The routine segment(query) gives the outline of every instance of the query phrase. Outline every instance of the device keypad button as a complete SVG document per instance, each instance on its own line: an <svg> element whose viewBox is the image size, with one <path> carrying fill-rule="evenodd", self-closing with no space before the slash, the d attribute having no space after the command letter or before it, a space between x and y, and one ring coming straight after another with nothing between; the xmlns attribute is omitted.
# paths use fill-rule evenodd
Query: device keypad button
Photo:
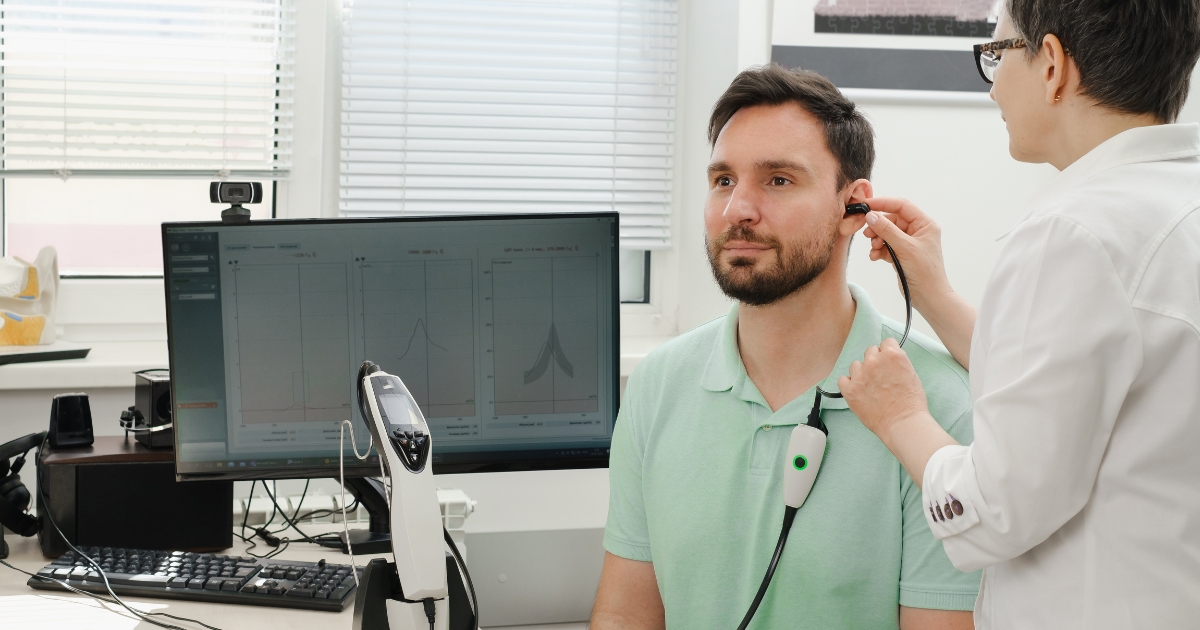
<svg viewBox="0 0 1200 630"><path fill-rule="evenodd" d="M169 580L168 586L174 588L186 588L188 584L189 579L185 577L176 577Z"/></svg>
<svg viewBox="0 0 1200 630"><path fill-rule="evenodd" d="M284 577L289 580L297 580L300 576L300 571L296 570L290 570L285 572ZM278 576L279 571L277 571L276 574Z"/></svg>
<svg viewBox="0 0 1200 630"><path fill-rule="evenodd" d="M204 587L205 590L221 590L224 580L217 578L212 579L208 579Z"/></svg>
<svg viewBox="0 0 1200 630"><path fill-rule="evenodd" d="M198 577L189 580L187 584L187 588L192 589L201 589L204 587L206 579L205 577Z"/></svg>
<svg viewBox="0 0 1200 630"><path fill-rule="evenodd" d="M349 588L345 586L340 586L333 590L329 597L332 599L340 600L349 592Z"/></svg>

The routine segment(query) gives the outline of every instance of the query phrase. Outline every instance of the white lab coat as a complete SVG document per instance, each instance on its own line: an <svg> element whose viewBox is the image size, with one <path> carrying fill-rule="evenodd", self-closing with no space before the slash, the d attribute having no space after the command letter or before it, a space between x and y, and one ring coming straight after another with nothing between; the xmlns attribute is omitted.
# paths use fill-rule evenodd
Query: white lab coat
<svg viewBox="0 0 1200 630"><path fill-rule="evenodd" d="M970 364L975 440L970 446L948 446L934 453L924 473L923 493L930 527L955 566L967 572L986 567L975 615L977 628L1078 630L1200 628L1200 211L1200 125L1142 127L1116 135L1061 172L1035 203L1035 208L1005 239L976 320Z"/></svg>

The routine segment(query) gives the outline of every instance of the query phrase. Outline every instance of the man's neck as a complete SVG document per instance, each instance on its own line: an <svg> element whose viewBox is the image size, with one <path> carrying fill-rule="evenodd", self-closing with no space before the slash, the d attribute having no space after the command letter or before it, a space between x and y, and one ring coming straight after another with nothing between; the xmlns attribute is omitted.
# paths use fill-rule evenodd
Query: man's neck
<svg viewBox="0 0 1200 630"><path fill-rule="evenodd" d="M765 306L739 305L737 338L740 355L749 377L759 390L772 410L777 410L827 377L835 366L853 322L856 306L850 293L843 274L829 273L830 269L804 288L778 302Z"/></svg>

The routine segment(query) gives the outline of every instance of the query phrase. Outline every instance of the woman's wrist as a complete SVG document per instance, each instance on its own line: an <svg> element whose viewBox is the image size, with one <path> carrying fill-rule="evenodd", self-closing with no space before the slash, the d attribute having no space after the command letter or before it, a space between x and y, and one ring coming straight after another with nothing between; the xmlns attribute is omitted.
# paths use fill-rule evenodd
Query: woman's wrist
<svg viewBox="0 0 1200 630"><path fill-rule="evenodd" d="M923 300L919 302L914 298L914 306L927 321L943 344L965 369L969 364L970 347L976 316L975 308L946 284L944 289L923 296Z"/></svg>
<svg viewBox="0 0 1200 630"><path fill-rule="evenodd" d="M914 306L928 321L931 317L936 318L938 313L952 307L957 295L947 278L943 275L938 281L929 283L928 287L922 290L918 284L918 290L914 291L912 297Z"/></svg>
<svg viewBox="0 0 1200 630"><path fill-rule="evenodd" d="M946 446L959 444L956 440L945 431L926 410L895 420L880 436L882 442L897 458L919 488L922 487L925 468L934 453Z"/></svg>

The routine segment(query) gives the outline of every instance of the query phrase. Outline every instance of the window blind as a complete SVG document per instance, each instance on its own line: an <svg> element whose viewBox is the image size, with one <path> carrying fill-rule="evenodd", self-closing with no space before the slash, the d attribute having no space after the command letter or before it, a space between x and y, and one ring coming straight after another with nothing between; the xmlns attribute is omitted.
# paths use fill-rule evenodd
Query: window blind
<svg viewBox="0 0 1200 630"><path fill-rule="evenodd" d="M621 215L621 247L637 249L663 248L670 244L676 70L677 4L674 0L440 0L398 2L392 0L344 0L340 212L345 216L617 210Z"/></svg>
<svg viewBox="0 0 1200 630"><path fill-rule="evenodd" d="M50 175L246 177L275 178L286 176L290 161L291 133L293 22L291 0L0 0L0 83L3 176Z"/></svg>

